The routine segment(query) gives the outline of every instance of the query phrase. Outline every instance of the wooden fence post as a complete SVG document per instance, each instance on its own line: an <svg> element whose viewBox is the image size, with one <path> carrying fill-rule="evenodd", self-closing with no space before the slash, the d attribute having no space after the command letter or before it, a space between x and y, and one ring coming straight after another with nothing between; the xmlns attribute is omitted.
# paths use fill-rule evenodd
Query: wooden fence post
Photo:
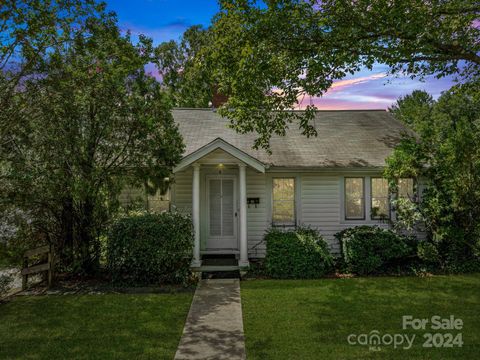
<svg viewBox="0 0 480 360"><path fill-rule="evenodd" d="M28 276L28 274L23 274L23 270L22 272L22 290L25 290L27 286ZM25 256L23 260L23 269L29 268L28 267L28 257Z"/></svg>
<svg viewBox="0 0 480 360"><path fill-rule="evenodd" d="M47 271L47 279L48 287L51 287L53 280L53 258L52 247L53 246L49 245L44 246L29 250L25 251L24 257L23 268L21 272L22 278L22 290L27 289L28 275ZM38 264L29 267L29 258L34 256L47 254L47 262L45 263Z"/></svg>
<svg viewBox="0 0 480 360"><path fill-rule="evenodd" d="M53 275L53 268L52 270L53 264L52 247L50 244L48 255L48 262L49 266L48 273L48 287L49 289L52 285Z"/></svg>

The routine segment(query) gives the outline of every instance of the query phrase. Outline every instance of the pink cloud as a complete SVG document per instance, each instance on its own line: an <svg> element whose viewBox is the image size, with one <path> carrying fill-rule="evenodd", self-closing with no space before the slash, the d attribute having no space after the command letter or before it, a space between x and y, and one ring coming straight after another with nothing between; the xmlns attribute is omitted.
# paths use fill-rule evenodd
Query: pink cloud
<svg viewBox="0 0 480 360"><path fill-rule="evenodd" d="M370 74L366 76L362 76L348 79L344 79L335 81L323 97L312 97L306 96L299 100L300 104L298 108L302 109L309 105L314 105L319 109L323 110L344 109L386 109L392 102L392 97L365 93L355 94L355 89L368 87L373 82L377 82L387 77L386 72L379 72Z"/></svg>
<svg viewBox="0 0 480 360"><path fill-rule="evenodd" d="M367 76L354 78L350 79L338 80L334 82L330 88L327 93L341 90L344 88L354 86L368 82L380 79L387 77L387 74L382 72L383 73L378 73Z"/></svg>
<svg viewBox="0 0 480 360"><path fill-rule="evenodd" d="M331 88L321 97L312 97L306 96L302 99L299 99L300 104L297 108L302 109L309 105L314 105L319 109L323 110L344 109L387 109L400 97L409 94L414 90L424 90L431 94L434 98L438 98L442 92L448 89L454 84L454 80L450 77L437 79L433 76L429 76L423 81L400 76L398 77L388 76L385 71L378 71L369 73L366 69L357 77L341 80L334 82Z"/></svg>

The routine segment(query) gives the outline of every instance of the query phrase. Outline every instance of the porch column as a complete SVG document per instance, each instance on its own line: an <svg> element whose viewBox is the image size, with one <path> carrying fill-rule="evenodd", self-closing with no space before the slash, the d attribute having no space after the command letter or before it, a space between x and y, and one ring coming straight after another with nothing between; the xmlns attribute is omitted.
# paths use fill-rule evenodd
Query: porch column
<svg viewBox="0 0 480 360"><path fill-rule="evenodd" d="M194 243L193 254L192 267L197 267L201 266L200 249L200 164L193 164L193 170L192 193L192 216L194 231Z"/></svg>
<svg viewBox="0 0 480 360"><path fill-rule="evenodd" d="M248 255L247 232L247 208L246 185L246 164L239 164L239 190L240 212L240 252L239 267L245 267L249 266Z"/></svg>

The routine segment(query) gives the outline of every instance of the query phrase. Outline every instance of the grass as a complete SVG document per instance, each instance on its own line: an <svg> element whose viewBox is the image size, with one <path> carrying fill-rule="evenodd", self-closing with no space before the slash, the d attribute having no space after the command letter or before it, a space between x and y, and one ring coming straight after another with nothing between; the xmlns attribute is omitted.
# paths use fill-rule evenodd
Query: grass
<svg viewBox="0 0 480 360"><path fill-rule="evenodd" d="M241 288L247 355L248 359L431 359L478 359L480 354L480 274L461 276L438 276L430 278L368 278L305 280L255 280L242 282ZM369 333L373 330L378 330L382 336L386 333L416 335L412 348L408 350L391 346L382 346L380 351L369 350L369 346L349 345L346 338L351 334ZM430 318L435 315L446 318L452 315L463 320L464 325L462 331L442 330L431 330L428 324L426 330L402 330L402 315L411 315L417 318ZM462 333L464 345L460 348L423 348L423 334L428 332Z"/></svg>
<svg viewBox="0 0 480 360"><path fill-rule="evenodd" d="M0 359L51 359L64 358L87 359L172 359L177 348L193 294L189 292L172 294L141 294L73 295L40 296L30 297L19 297L10 302L0 305Z"/></svg>

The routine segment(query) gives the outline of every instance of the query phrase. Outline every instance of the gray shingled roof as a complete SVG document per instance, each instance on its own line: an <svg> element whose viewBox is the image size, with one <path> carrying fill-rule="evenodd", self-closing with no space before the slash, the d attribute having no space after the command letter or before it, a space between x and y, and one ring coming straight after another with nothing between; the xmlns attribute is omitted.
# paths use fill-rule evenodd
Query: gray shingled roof
<svg viewBox="0 0 480 360"><path fill-rule="evenodd" d="M394 119L388 112L381 110L361 110L317 111L315 119L315 124L318 133L317 137L307 138L299 131L298 126L290 125L285 137L273 136L271 140L271 156L263 150L254 150L252 147L256 134L239 134L227 127L228 119L223 118L211 109L174 109L173 115L186 144L185 156L192 153L216 139L220 138L267 165L281 167L381 167L385 165L385 158L391 154L393 147L397 144L404 133L409 132L402 124Z"/></svg>

